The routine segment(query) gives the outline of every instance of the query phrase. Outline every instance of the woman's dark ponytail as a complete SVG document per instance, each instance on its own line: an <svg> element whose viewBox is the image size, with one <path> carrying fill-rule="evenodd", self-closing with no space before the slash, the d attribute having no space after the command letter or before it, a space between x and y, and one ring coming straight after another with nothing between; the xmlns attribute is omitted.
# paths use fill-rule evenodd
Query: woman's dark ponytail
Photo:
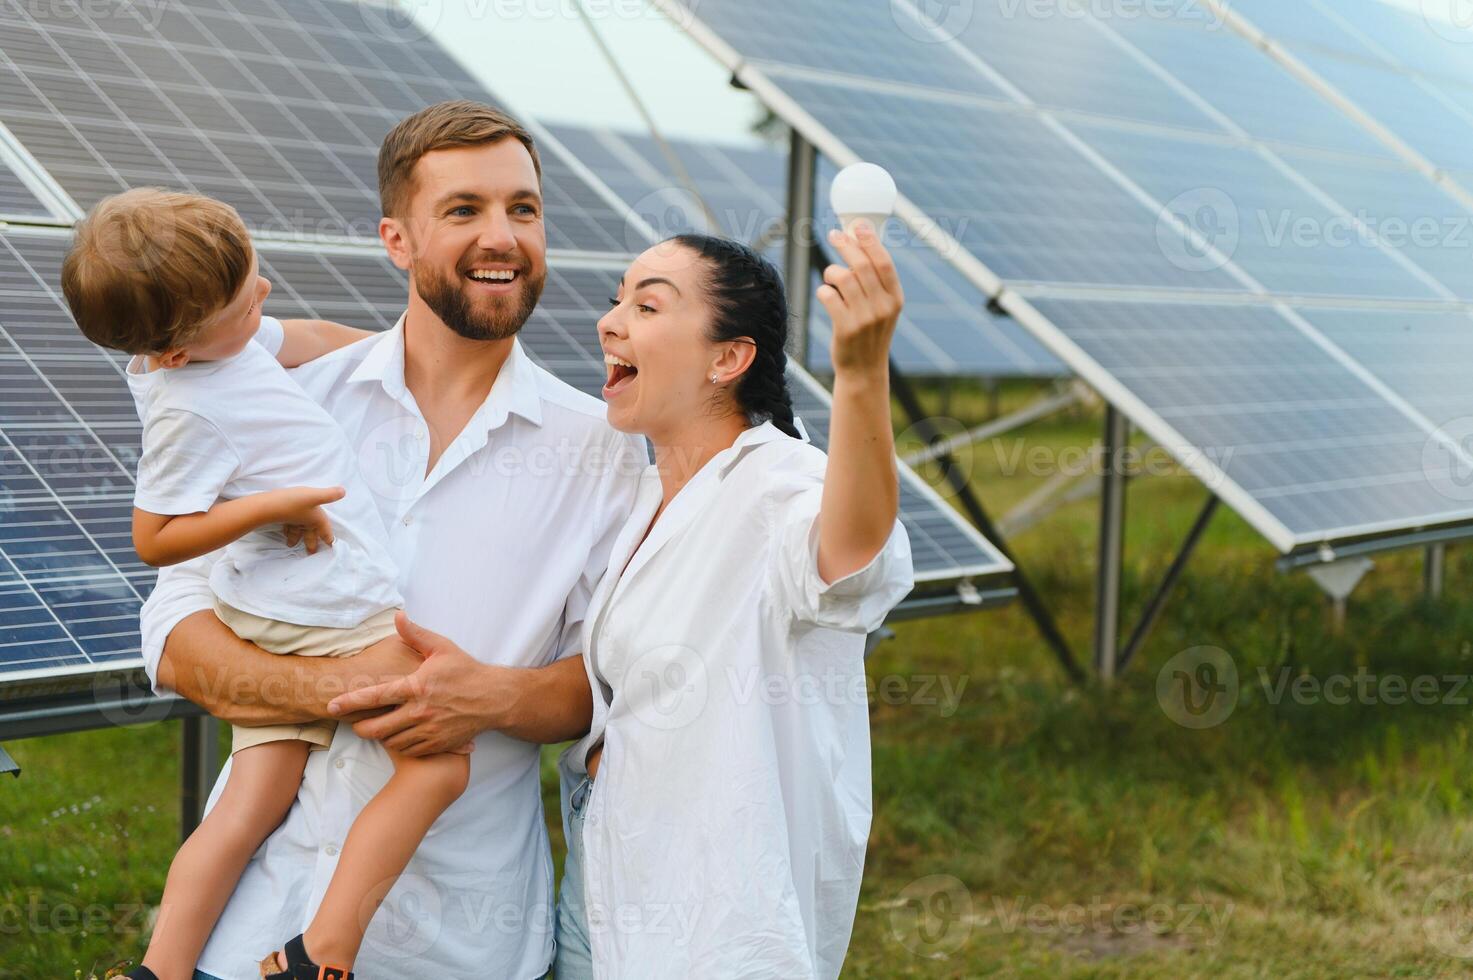
<svg viewBox="0 0 1473 980"><path fill-rule="evenodd" d="M734 386L734 397L752 425L770 421L782 432L799 439L786 374L789 315L783 280L773 264L739 241L690 233L672 239L704 260L708 271L704 285L714 314L708 337L715 343L749 337L756 342L755 360Z"/></svg>

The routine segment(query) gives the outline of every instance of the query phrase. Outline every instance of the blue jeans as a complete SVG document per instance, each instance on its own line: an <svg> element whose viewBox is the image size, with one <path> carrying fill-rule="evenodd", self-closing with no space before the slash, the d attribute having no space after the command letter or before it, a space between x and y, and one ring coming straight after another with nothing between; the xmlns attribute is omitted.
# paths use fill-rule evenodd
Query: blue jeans
<svg viewBox="0 0 1473 980"><path fill-rule="evenodd" d="M585 777L570 794L564 789L563 812L563 827L567 844L567 853L556 910L554 975L559 980L592 980L593 970L584 893L583 856L583 829L588 800L594 783Z"/></svg>
<svg viewBox="0 0 1473 980"><path fill-rule="evenodd" d="M204 973L202 971L196 970L193 975L193 980L218 980L220 979Z"/></svg>

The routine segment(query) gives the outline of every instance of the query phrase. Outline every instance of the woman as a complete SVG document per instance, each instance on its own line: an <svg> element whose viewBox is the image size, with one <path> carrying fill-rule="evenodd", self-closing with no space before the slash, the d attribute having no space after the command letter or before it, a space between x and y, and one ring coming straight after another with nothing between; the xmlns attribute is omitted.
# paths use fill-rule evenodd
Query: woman
<svg viewBox="0 0 1473 980"><path fill-rule="evenodd" d="M610 372L604 393L612 426L647 436L656 456L587 613L583 638L594 704L593 730L562 756L565 828L570 846L558 915L556 976L576 977L836 977L851 933L871 815L867 702L863 666L865 638L913 585L908 539L896 518L899 492L890 419L888 348L903 301L895 270L873 230L865 224L854 237L835 232L832 241L850 268L829 267L817 296L833 318L834 400L827 459L796 427L784 372L788 312L778 271L744 245L700 236L682 236L649 250L632 264L598 330Z"/></svg>

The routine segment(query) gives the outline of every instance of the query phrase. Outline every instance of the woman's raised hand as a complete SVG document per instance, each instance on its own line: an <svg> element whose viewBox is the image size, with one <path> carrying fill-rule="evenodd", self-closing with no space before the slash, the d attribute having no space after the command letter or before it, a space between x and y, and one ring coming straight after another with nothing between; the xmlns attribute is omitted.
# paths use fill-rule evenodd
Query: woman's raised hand
<svg viewBox="0 0 1473 980"><path fill-rule="evenodd" d="M904 296L891 256L867 221L856 222L853 235L837 230L830 232L830 241L848 267L832 264L823 272L824 285L819 288L816 296L828 312L833 322L831 353L835 374L887 371L891 341L904 303Z"/></svg>

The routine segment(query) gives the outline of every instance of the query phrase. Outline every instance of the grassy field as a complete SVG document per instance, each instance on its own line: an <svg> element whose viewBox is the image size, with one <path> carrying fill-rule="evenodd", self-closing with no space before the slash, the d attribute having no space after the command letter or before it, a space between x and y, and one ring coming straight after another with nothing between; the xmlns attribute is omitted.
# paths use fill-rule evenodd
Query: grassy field
<svg viewBox="0 0 1473 980"><path fill-rule="evenodd" d="M1344 634L1332 633L1326 601L1305 576L1276 573L1271 550L1235 514L1222 509L1142 656L1112 690L1069 686L1020 607L900 625L872 657L875 815L859 916L846 977L1461 977L1473 963L1473 822L1473 753L1469 752L1468 702L1473 696L1473 605L1460 597L1473 563L1457 548L1449 553L1447 599L1422 599L1420 554L1384 555L1353 598ZM29 771L20 781L0 783L0 978L36 980L103 968L141 948L145 911L159 896L177 828L177 726L154 726L21 742L8 746ZM1013 544L1081 657L1091 636L1095 502L1072 503ZM1095 439L1098 413L1080 409L964 454L961 462L994 513L1000 515ZM1158 579L1205 497L1193 479L1169 474L1141 477L1130 485L1126 583L1127 622ZM1157 693L1163 665L1169 693L1183 650L1218 647L1237 670L1237 696L1203 729ZM973 423L986 411L981 392L957 389L946 401L929 392L931 410ZM1034 397L1028 389L1004 390L1004 409ZM546 790L553 825L557 805L548 752Z"/></svg>

